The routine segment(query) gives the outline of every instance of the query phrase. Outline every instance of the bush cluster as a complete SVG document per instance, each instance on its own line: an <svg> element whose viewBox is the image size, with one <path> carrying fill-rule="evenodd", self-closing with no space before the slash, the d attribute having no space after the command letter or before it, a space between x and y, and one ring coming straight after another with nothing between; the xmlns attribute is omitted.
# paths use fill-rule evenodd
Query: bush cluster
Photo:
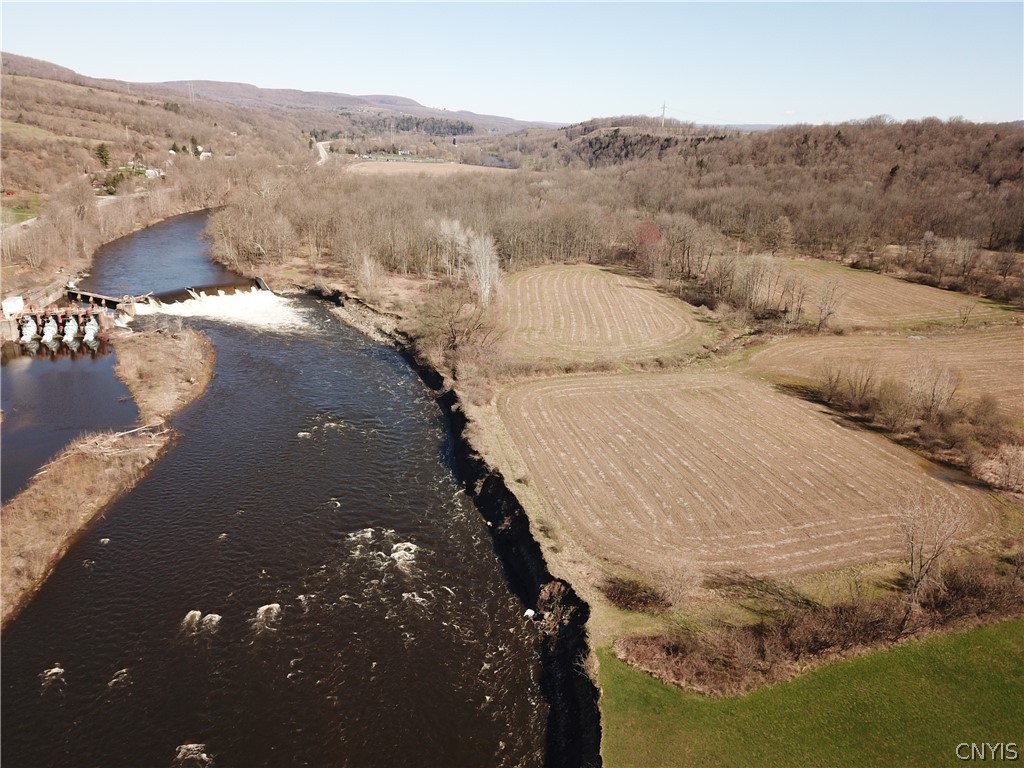
<svg viewBox="0 0 1024 768"><path fill-rule="evenodd" d="M971 399L961 396L962 374L955 369L922 363L908 379L882 375L875 362L868 360L825 360L821 367L817 392L823 401L918 447L966 469L979 479L1013 491L1024 491L1024 435L994 397L986 394Z"/></svg>
<svg viewBox="0 0 1024 768"><path fill-rule="evenodd" d="M734 575L711 584L730 595L750 598L762 618L754 624L722 627L703 632L682 629L666 634L621 639L615 647L620 657L670 683L715 696L738 695L764 685L787 679L816 661L894 642L906 635L1024 615L1024 550L1002 558L972 557L948 564L913 602L905 590L898 589L869 600L860 589L853 589L850 598L824 604L774 582L745 575Z"/></svg>

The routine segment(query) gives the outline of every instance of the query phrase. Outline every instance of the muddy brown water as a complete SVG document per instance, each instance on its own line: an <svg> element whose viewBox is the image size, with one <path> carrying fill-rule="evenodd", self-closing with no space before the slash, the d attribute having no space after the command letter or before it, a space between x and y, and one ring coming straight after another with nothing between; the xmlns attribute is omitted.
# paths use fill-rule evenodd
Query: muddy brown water
<svg viewBox="0 0 1024 768"><path fill-rule="evenodd" d="M547 706L539 695L535 626L522 618L523 606L510 594L484 524L460 491L446 463L448 439L435 401L401 356L339 325L319 302L290 298L283 308L296 323L275 330L218 321L213 315L185 320L210 334L217 350L215 378L207 394L173 421L183 437L143 482L92 526L2 638L2 763L5 768L55 766L529 766L542 764ZM155 229L162 242L161 265L206 258L195 217L182 217L133 235L143 251ZM221 276L192 275L185 266L177 285L222 282ZM103 274L110 250L101 254L92 280ZM110 279L131 285L122 264ZM203 617L193 626L184 620L193 610ZM121 288L93 282L95 290Z"/></svg>

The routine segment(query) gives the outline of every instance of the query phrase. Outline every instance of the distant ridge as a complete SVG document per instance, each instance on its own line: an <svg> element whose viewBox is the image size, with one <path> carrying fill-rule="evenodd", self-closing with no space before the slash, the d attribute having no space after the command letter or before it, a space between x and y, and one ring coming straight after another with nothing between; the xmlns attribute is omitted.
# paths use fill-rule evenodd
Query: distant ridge
<svg viewBox="0 0 1024 768"><path fill-rule="evenodd" d="M505 133L533 127L554 127L561 124L552 122L524 121L502 116L479 114L464 110L454 111L423 106L411 98L393 95L369 95L361 96L331 92L309 92L296 89L266 89L251 84L203 80L142 83L89 77L53 63L1 51L3 73L66 82L82 86L150 93L164 98L189 96L241 106L269 108L404 114L422 118L455 119L473 123L481 130Z"/></svg>
<svg viewBox="0 0 1024 768"><path fill-rule="evenodd" d="M552 127L558 123L532 122L494 115L484 115L463 110L452 111L424 106L410 98L391 95L353 95L335 92L305 91L294 89L269 89L242 83L194 80L139 84L151 90L165 89L181 95L192 93L197 97L239 105L263 107L271 106L295 109L338 110L406 114L423 118L458 119L474 123L482 129L504 133L532 127Z"/></svg>

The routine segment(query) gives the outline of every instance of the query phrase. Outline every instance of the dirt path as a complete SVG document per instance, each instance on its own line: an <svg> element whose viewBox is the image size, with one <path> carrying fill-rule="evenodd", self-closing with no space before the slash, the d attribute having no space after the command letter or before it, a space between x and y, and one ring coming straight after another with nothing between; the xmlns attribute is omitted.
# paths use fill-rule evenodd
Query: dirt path
<svg viewBox="0 0 1024 768"><path fill-rule="evenodd" d="M326 146L332 142L326 141L316 142L316 146L320 157L316 164L318 166L323 166L327 162L328 156L328 152Z"/></svg>

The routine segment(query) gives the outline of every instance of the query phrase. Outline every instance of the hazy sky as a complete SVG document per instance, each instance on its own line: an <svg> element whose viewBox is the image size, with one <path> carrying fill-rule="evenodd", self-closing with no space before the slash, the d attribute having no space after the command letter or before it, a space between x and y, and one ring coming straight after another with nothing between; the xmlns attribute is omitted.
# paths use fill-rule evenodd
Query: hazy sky
<svg viewBox="0 0 1024 768"><path fill-rule="evenodd" d="M664 103L668 117L707 123L832 123L886 113L898 119L960 116L976 121L1024 120L1024 3L626 3L171 3L57 3L2 0L2 51L43 59L89 76L143 82L196 79L236 81L267 87L406 96L428 106L538 120L576 122L595 116L660 113Z"/></svg>

